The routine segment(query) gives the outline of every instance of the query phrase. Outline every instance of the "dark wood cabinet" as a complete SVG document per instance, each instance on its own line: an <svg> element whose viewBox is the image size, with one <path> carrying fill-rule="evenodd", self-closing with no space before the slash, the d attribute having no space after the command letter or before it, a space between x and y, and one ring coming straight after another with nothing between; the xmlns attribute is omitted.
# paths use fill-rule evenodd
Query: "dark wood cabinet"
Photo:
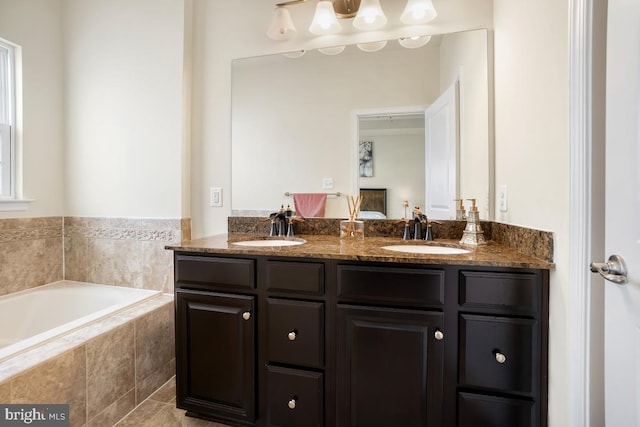
<svg viewBox="0 0 640 427"><path fill-rule="evenodd" d="M547 390L548 272L536 271L474 271L462 270L459 274L459 300L458 369L457 426L462 427L481 425L490 427L531 426L546 426Z"/></svg>
<svg viewBox="0 0 640 427"><path fill-rule="evenodd" d="M338 318L337 327L337 398L338 426L393 426L420 427L441 425L443 401L443 343L435 335L442 328L443 318L442 313L419 311L415 310L339 305L337 311Z"/></svg>
<svg viewBox="0 0 640 427"><path fill-rule="evenodd" d="M267 384L268 389L267 398L267 425L283 427L324 427L324 395L323 372L304 370L268 365Z"/></svg>
<svg viewBox="0 0 640 427"><path fill-rule="evenodd" d="M176 289L176 368L177 406L190 412L203 415L216 414L220 419L239 420L251 423L255 420L255 311L255 297L189 290Z"/></svg>
<svg viewBox="0 0 640 427"><path fill-rule="evenodd" d="M547 406L548 271L531 269L384 263L255 255L249 256L175 252L177 405L191 415L237 426L275 427L396 426L439 426L546 427Z"/></svg>

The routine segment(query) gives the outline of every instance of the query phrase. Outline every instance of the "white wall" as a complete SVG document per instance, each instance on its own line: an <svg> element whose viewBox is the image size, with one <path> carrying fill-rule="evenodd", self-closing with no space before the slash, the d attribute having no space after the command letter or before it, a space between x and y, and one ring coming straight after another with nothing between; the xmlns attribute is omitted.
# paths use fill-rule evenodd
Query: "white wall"
<svg viewBox="0 0 640 427"><path fill-rule="evenodd" d="M569 258L569 138L568 134L569 112L569 21L567 0L543 0L532 2L521 0L494 0L495 56L495 173L497 186L504 184L508 186L508 212L502 214L496 210L497 221L540 229L554 231L556 270L551 273L550 306L549 426L568 426L569 401L567 391L569 369L567 365L568 319L567 307Z"/></svg>
<svg viewBox="0 0 640 427"><path fill-rule="evenodd" d="M22 152L19 156L23 172L23 198L35 199L27 212L0 212L0 218L51 216L60 216L64 214L64 190L63 169L64 161L63 118L63 51L60 0L0 0L0 37L21 46L22 60Z"/></svg>
<svg viewBox="0 0 640 427"><path fill-rule="evenodd" d="M460 188L460 197L464 199L476 198L481 220L491 218L492 206L493 181L491 179L490 166L492 162L493 148L489 130L489 105L486 101L491 98L489 94L487 61L488 55L487 32L460 32L443 38L440 61L440 92L443 93L459 76L460 80L460 162L459 166ZM465 206L470 206L470 202L464 200Z"/></svg>
<svg viewBox="0 0 640 427"><path fill-rule="evenodd" d="M64 24L66 99L66 136L65 159L66 214L73 216L140 217L188 217L188 207L183 205L183 186L188 190L188 184L183 182L183 159L185 138L183 108L184 82L188 77L182 69L189 61L184 48L185 22L185 2L181 0L64 0Z"/></svg>

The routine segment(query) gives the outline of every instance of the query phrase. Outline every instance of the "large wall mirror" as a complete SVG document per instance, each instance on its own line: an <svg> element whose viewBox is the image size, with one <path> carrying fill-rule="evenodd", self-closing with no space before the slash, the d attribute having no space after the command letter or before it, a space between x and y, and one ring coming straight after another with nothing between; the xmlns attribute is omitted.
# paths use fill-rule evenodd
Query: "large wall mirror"
<svg viewBox="0 0 640 427"><path fill-rule="evenodd" d="M488 61L490 49L487 29L434 36L424 47L412 49L403 48L395 41L389 41L386 47L376 52L364 52L350 45L340 55L325 55L317 51L306 52L303 56L272 55L233 60L232 68L232 216L263 216L278 209L282 205L293 205L292 193L329 193L324 216L336 218L345 217L348 211L345 195L358 195L361 188L386 189L386 218L400 218L404 216L403 200L407 200L411 206L425 204L425 141L422 114L454 81L459 80L459 145L456 171L460 197L477 199L482 218L489 219L492 143L490 139L490 79ZM361 172L360 142L371 143L368 171Z"/></svg>

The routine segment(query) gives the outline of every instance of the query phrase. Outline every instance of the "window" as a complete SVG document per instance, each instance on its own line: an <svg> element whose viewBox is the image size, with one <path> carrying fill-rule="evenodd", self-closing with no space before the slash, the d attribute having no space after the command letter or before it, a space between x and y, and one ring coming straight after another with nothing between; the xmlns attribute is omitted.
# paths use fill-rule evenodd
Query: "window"
<svg viewBox="0 0 640 427"><path fill-rule="evenodd" d="M17 155L19 140L16 124L19 123L16 106L19 93L20 47L0 38L0 211L10 211L27 210L31 201L23 198L21 192L20 166L17 160Z"/></svg>
<svg viewBox="0 0 640 427"><path fill-rule="evenodd" d="M0 39L0 200L5 199L12 199L16 197L15 190L15 71L15 62L14 47Z"/></svg>

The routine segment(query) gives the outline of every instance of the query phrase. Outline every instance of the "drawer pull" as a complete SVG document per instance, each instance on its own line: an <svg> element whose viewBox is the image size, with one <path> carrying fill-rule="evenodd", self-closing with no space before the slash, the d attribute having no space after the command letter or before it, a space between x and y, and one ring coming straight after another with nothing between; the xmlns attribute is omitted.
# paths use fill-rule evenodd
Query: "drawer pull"
<svg viewBox="0 0 640 427"><path fill-rule="evenodd" d="M293 410L296 406L296 398L294 397L288 401L288 407Z"/></svg>
<svg viewBox="0 0 640 427"><path fill-rule="evenodd" d="M502 364L506 362L506 357L503 353L497 352L495 352L495 358L498 363Z"/></svg>
<svg viewBox="0 0 640 427"><path fill-rule="evenodd" d="M294 341L296 339L297 335L297 330L293 330L289 332L287 336L290 341Z"/></svg>
<svg viewBox="0 0 640 427"><path fill-rule="evenodd" d="M436 330L434 334L435 339L441 341L439 340L443 340L444 336L443 332L439 330Z"/></svg>
<svg viewBox="0 0 640 427"><path fill-rule="evenodd" d="M243 312L242 317L245 320L249 320L251 317L251 312L247 311L245 312Z"/></svg>

